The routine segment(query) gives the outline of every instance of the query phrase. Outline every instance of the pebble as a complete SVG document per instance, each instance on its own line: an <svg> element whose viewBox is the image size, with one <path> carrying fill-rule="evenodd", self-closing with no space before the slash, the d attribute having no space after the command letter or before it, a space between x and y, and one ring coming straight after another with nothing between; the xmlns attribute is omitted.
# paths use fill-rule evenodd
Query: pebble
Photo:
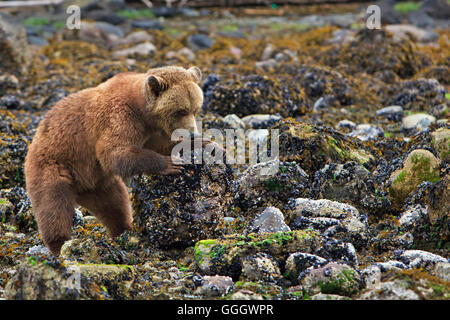
<svg viewBox="0 0 450 320"><path fill-rule="evenodd" d="M303 277L300 281L300 283L304 291L311 295L319 293L330 294L334 294L348 296L358 292L360 284L361 278L358 272L349 266L344 264L333 262L331 262L326 265L312 270Z"/></svg>
<svg viewBox="0 0 450 320"><path fill-rule="evenodd" d="M338 202L325 199L314 200L306 198L296 198L293 206L293 210L291 219L291 228L295 228L304 229L308 227L316 228L323 231L328 230L330 231L336 229L336 227L342 228L351 234L358 235L364 238L368 227L365 222L361 222L359 211L354 207L348 204Z"/></svg>
<svg viewBox="0 0 450 320"><path fill-rule="evenodd" d="M322 110L330 108L334 103L336 99L334 96L324 96L326 97L321 97L317 100L315 102L313 107L313 111L317 112Z"/></svg>
<svg viewBox="0 0 450 320"><path fill-rule="evenodd" d="M21 105L21 103L18 97L14 95L10 94L6 94L0 98L0 106L3 106L7 108L8 109L19 109Z"/></svg>
<svg viewBox="0 0 450 320"><path fill-rule="evenodd" d="M390 106L377 110L375 115L379 118L383 118L392 121L397 122L402 120L403 116L403 108L400 106Z"/></svg>
<svg viewBox="0 0 450 320"><path fill-rule="evenodd" d="M278 115L264 114L252 114L254 115L249 115L242 118L242 120L245 124L247 128L260 129L265 129L269 128L282 119L282 117Z"/></svg>
<svg viewBox="0 0 450 320"><path fill-rule="evenodd" d="M51 254L47 247L43 245L36 245L32 247L27 251L27 255L33 256L34 255L43 255L48 256L46 255L51 255Z"/></svg>
<svg viewBox="0 0 450 320"><path fill-rule="evenodd" d="M248 290L238 290L230 296L230 300L263 300L263 298L261 295Z"/></svg>
<svg viewBox="0 0 450 320"><path fill-rule="evenodd" d="M260 61L255 62L255 67L257 68L268 69L276 67L276 65L279 63L274 59L270 59L266 60Z"/></svg>
<svg viewBox="0 0 450 320"><path fill-rule="evenodd" d="M139 31L136 31L129 34L124 38L117 41L118 44L129 44L145 42L149 42L153 41L153 37L143 30Z"/></svg>
<svg viewBox="0 0 450 320"><path fill-rule="evenodd" d="M356 129L356 124L353 122L349 120L340 120L336 126L337 129L347 129L352 130Z"/></svg>
<svg viewBox="0 0 450 320"><path fill-rule="evenodd" d="M49 44L48 43L46 39L42 37L36 36L27 36L28 44L33 45L41 46L45 46Z"/></svg>
<svg viewBox="0 0 450 320"><path fill-rule="evenodd" d="M245 128L245 124L238 116L234 114L230 114L222 118L222 122L226 125L224 126L234 129L243 129Z"/></svg>
<svg viewBox="0 0 450 320"><path fill-rule="evenodd" d="M189 48L194 51L210 48L213 44L214 42L209 36L202 34L192 34L194 35L190 35L187 39L187 43Z"/></svg>
<svg viewBox="0 0 450 320"><path fill-rule="evenodd" d="M118 50L113 52L113 56L117 58L120 57L126 57L134 55L146 56L151 55L156 51L156 47L151 43L149 42L145 42L126 49Z"/></svg>
<svg viewBox="0 0 450 320"><path fill-rule="evenodd" d="M411 228L421 223L427 216L428 218L428 209L426 206L420 205L413 205L415 206L408 207L406 211L402 213L400 218L399 221L401 227L404 228Z"/></svg>
<svg viewBox="0 0 450 320"><path fill-rule="evenodd" d="M383 129L375 125L369 124L360 124L351 132L347 134L348 136L355 137L362 141L364 141L373 140L382 137L384 133Z"/></svg>
<svg viewBox="0 0 450 320"><path fill-rule="evenodd" d="M261 60L263 61L270 60L268 59L272 58L274 52L274 48L272 44L268 44L264 49L261 56Z"/></svg>
<svg viewBox="0 0 450 320"><path fill-rule="evenodd" d="M105 22L101 21L102 22L96 22L95 25L96 28L100 29L109 34L113 34L120 38L122 38L125 36L125 32L124 31L121 27Z"/></svg>
<svg viewBox="0 0 450 320"><path fill-rule="evenodd" d="M177 53L184 56L187 60L191 62L195 60L195 53L193 51L186 47L184 47L177 51Z"/></svg>
<svg viewBox="0 0 450 320"><path fill-rule="evenodd" d="M430 124L435 122L437 120L434 116L422 113L417 113L419 114L415 114L407 116L403 118L403 128L407 130L416 129L420 131L425 129L429 127Z"/></svg>

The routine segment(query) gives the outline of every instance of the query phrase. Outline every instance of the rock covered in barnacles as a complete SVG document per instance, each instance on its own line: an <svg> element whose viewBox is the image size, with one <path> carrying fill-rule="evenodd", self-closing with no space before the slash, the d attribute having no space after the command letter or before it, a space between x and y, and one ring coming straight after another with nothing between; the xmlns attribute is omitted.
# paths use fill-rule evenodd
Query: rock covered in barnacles
<svg viewBox="0 0 450 320"><path fill-rule="evenodd" d="M428 110L432 106L436 106L445 102L446 100L445 96L446 90L436 79L426 79L421 78L414 80L405 80L394 85L390 90L392 91L389 99L389 103L401 106L407 110Z"/></svg>
<svg viewBox="0 0 450 320"><path fill-rule="evenodd" d="M377 189L372 173L363 166L355 162L348 162L343 164L330 163L315 174L312 192L315 197L350 203L360 210L368 213L381 214L387 209L390 203L385 195L385 192Z"/></svg>
<svg viewBox="0 0 450 320"><path fill-rule="evenodd" d="M299 275L307 269L311 267L315 268L326 264L327 260L319 256L307 253L300 252L296 252L289 255L286 261L286 268L287 278L296 283Z"/></svg>
<svg viewBox="0 0 450 320"><path fill-rule="evenodd" d="M407 198L406 203L408 206L417 205L426 205L430 222L434 223L438 219L446 218L444 217L450 218L450 204L448 200L450 197L450 175L445 175L441 180L435 183L427 182L423 183Z"/></svg>
<svg viewBox="0 0 450 320"><path fill-rule="evenodd" d="M21 187L14 187L10 189L4 189L0 190L0 217L3 221L11 224L17 227L21 232L27 232L37 230L37 226L31 209L31 203L28 197L25 189Z"/></svg>
<svg viewBox="0 0 450 320"><path fill-rule="evenodd" d="M257 254L248 256L244 258L242 264L243 268L243 272L242 276L246 278L251 281L260 281L258 280L273 282L281 278L281 274L279 268L270 256L264 253L259 253Z"/></svg>
<svg viewBox="0 0 450 320"><path fill-rule="evenodd" d="M367 165L374 161L374 157L370 151L365 149L359 141L345 136L332 129L311 125L288 118L281 121L270 129L279 129L279 147L280 159L284 161L294 161L301 163L302 167L308 174L312 174L321 168L331 160L335 162L341 163L349 161L354 161Z"/></svg>
<svg viewBox="0 0 450 320"><path fill-rule="evenodd" d="M28 144L31 142L38 119L35 115L19 114L13 114L12 112L4 110L0 110L0 133L1 137L0 150L0 188L9 188L18 186L23 187L25 186L25 182L23 164L28 148Z"/></svg>
<svg viewBox="0 0 450 320"><path fill-rule="evenodd" d="M234 183L236 192L234 198L234 204L244 211L251 211L256 213L257 209L262 207L273 206L282 208L287 202L289 198L301 196L308 190L308 176L298 164L294 162L280 162L277 160L272 160L264 163L259 163L249 167Z"/></svg>
<svg viewBox="0 0 450 320"><path fill-rule="evenodd" d="M299 85L287 84L278 81L272 78L255 75L244 76L240 79L224 80L211 73L205 80L202 88L204 92L204 100L203 109L214 112L224 116L233 112L240 117L253 114L274 114L279 113L283 116L290 116L303 113L308 109L304 102L302 89Z"/></svg>
<svg viewBox="0 0 450 320"><path fill-rule="evenodd" d="M350 205L343 203L332 201L326 199L314 200L303 198L297 198L294 202L292 211L289 219L291 228L296 229L303 229L312 228L321 231L324 235L351 240L356 244L366 243L368 237L368 227L367 218L359 213L357 209Z"/></svg>
<svg viewBox="0 0 450 320"><path fill-rule="evenodd" d="M179 246L188 246L194 242L202 239L219 236L222 231L218 228L227 212L231 197L231 186L232 172L229 166L225 164L191 164L185 166L182 173L178 175L162 176L150 176L142 175L132 180L132 203L136 228L139 232L149 243L164 247Z"/></svg>

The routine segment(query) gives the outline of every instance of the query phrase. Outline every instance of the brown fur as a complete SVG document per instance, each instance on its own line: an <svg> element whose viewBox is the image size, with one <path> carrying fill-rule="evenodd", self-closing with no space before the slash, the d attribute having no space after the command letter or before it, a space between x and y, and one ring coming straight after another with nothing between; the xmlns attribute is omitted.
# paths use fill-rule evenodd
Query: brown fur
<svg viewBox="0 0 450 320"><path fill-rule="evenodd" d="M117 75L96 87L83 90L61 100L48 112L40 123L27 155L25 163L26 186L43 241L54 254L59 254L62 244L71 237L74 208L77 204L89 209L105 226L114 238L132 226L132 215L127 192L123 179L138 174L172 174L180 172L181 167L173 163L169 155L174 143L170 139L171 132L175 129L185 126L201 108L203 97L201 90L197 84L202 76L200 70L194 67L187 70L179 67L164 67L150 70L146 73L125 73Z"/></svg>

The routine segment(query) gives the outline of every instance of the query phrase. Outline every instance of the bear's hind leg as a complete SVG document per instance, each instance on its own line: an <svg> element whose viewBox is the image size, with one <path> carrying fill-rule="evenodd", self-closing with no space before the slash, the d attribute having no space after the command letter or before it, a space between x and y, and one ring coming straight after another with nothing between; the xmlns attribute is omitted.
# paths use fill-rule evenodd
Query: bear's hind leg
<svg viewBox="0 0 450 320"><path fill-rule="evenodd" d="M43 242L54 255L59 255L63 243L71 238L72 228L72 223L74 214L75 198L71 185L66 180L68 179L55 176L50 177L47 175L43 174L43 184L37 188L31 188L28 190L34 214Z"/></svg>
<svg viewBox="0 0 450 320"><path fill-rule="evenodd" d="M116 177L110 181L105 182L93 191L83 193L77 196L77 203L84 207L93 213L107 229L111 236L114 238L122 234L126 230L131 230L133 221L132 212L130 205L129 196L125 185L121 179Z"/></svg>

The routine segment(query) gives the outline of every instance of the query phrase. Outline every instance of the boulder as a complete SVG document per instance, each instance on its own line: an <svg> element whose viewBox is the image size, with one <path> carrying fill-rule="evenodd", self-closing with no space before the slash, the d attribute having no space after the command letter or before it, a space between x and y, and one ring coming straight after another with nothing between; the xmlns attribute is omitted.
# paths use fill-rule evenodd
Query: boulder
<svg viewBox="0 0 450 320"><path fill-rule="evenodd" d="M409 194L419 186L422 182L427 181L434 183L440 181L440 167L441 161L433 155L429 150L417 149L409 153L403 164L402 168L397 170L390 175L390 182L389 193L393 203L398 206L402 205Z"/></svg>
<svg viewBox="0 0 450 320"><path fill-rule="evenodd" d="M224 164L187 164L180 175L166 176L141 176L134 178L131 183L132 187L132 203L134 214L134 222L138 231L143 239L150 244L155 244L159 246L188 246L200 240L219 236L223 231L221 227L224 217L228 212L232 197L232 190L231 186L232 176L231 168Z"/></svg>

